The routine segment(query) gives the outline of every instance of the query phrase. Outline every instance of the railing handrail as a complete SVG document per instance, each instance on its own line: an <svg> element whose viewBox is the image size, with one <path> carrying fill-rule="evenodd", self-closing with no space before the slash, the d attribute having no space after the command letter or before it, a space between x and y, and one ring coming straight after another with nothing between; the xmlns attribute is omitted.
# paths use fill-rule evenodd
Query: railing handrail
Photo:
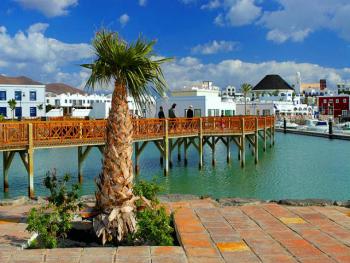
<svg viewBox="0 0 350 263"><path fill-rule="evenodd" d="M102 142L105 137L106 120L81 120L73 119L75 120L32 121L4 122L0 122L0 148L16 146L27 146L29 141L28 134L28 128L30 122L33 127L33 138L34 146L48 145L60 143L79 142L79 143ZM202 130L203 135L220 134L227 134L242 133L241 120L244 119L244 132L255 132L255 130L273 127L274 121L274 116L228 116L224 117L210 116L208 117L180 118L173 118L159 119L155 118L139 119L132 119L134 127L134 139L145 139L160 138L165 135L165 120L168 121L168 131L169 136L196 135Z"/></svg>

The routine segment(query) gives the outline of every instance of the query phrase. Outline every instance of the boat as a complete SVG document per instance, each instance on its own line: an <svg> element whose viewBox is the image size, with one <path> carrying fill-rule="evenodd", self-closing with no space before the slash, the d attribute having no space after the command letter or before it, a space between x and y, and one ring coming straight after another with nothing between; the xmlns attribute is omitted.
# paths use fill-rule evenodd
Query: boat
<svg viewBox="0 0 350 263"><path fill-rule="evenodd" d="M328 123L329 122L325 121L314 119L310 119L306 120L306 125L305 125L301 128L302 130L318 132L324 133L328 132L329 128Z"/></svg>
<svg viewBox="0 0 350 263"><path fill-rule="evenodd" d="M286 123L286 129L296 129L300 126L298 124L289 122L288 120ZM284 126L284 121L277 121L275 125L275 127L282 128L283 130Z"/></svg>

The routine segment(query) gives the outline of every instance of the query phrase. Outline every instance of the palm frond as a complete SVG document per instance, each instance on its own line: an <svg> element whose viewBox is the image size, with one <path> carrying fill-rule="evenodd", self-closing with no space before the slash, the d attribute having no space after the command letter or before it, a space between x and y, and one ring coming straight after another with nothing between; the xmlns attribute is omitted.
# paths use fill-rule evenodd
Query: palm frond
<svg viewBox="0 0 350 263"><path fill-rule="evenodd" d="M91 64L82 64L81 66L91 70L91 74L86 84L87 87L95 88L98 85L104 85L108 84L112 81L117 81L125 83L128 93L133 97L136 104L140 105L149 100L149 96L155 93L163 96L167 90L167 85L162 70L161 65L171 60L170 58L153 59L157 56L153 51L156 41L147 41L140 36L135 42L128 44L115 33L103 30L96 35L92 43L96 58Z"/></svg>

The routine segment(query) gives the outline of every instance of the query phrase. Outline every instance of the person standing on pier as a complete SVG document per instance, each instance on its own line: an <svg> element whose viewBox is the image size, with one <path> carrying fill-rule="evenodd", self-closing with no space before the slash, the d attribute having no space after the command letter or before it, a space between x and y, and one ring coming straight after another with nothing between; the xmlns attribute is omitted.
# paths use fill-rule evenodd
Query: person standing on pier
<svg viewBox="0 0 350 263"><path fill-rule="evenodd" d="M158 113L158 118L160 119L164 119L165 117L164 110L163 112L163 108L161 105Z"/></svg>
<svg viewBox="0 0 350 263"><path fill-rule="evenodd" d="M169 118L176 118L175 110L176 104L175 103L173 104L172 105L171 109L169 109Z"/></svg>
<svg viewBox="0 0 350 263"><path fill-rule="evenodd" d="M186 113L186 117L189 118L193 118L194 114L193 111L193 107L194 106L190 105L189 108Z"/></svg>

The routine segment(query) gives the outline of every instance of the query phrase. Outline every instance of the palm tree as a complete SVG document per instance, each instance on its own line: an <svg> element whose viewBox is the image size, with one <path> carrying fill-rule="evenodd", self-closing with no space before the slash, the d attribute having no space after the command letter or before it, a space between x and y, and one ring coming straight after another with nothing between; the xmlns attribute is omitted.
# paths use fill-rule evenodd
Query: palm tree
<svg viewBox="0 0 350 263"><path fill-rule="evenodd" d="M12 121L14 118L14 114L16 107L17 102L16 101L15 99L12 99L8 101L9 108L11 109L12 113Z"/></svg>
<svg viewBox="0 0 350 263"><path fill-rule="evenodd" d="M93 224L97 236L101 238L104 244L107 240L119 242L125 240L129 233L136 231L135 202L138 198L133 195L133 178L132 151L133 128L131 116L129 114L127 99L128 94L132 96L139 107L154 93L164 95L167 87L160 65L170 59L155 59L156 55L152 52L155 41L148 42L140 38L134 43L128 44L116 34L102 29L96 36L92 43L96 58L92 64L81 65L91 70L91 74L86 84L87 87L94 88L98 85L107 85L114 82L114 88L111 108L107 122L106 139L102 172L96 180L97 187L96 196L96 208L101 212L95 219Z"/></svg>
<svg viewBox="0 0 350 263"><path fill-rule="evenodd" d="M247 95L251 92L252 88L252 85L251 85L247 83L243 83L241 86L241 90L244 96L245 108L245 116L247 113L247 99L246 101Z"/></svg>

